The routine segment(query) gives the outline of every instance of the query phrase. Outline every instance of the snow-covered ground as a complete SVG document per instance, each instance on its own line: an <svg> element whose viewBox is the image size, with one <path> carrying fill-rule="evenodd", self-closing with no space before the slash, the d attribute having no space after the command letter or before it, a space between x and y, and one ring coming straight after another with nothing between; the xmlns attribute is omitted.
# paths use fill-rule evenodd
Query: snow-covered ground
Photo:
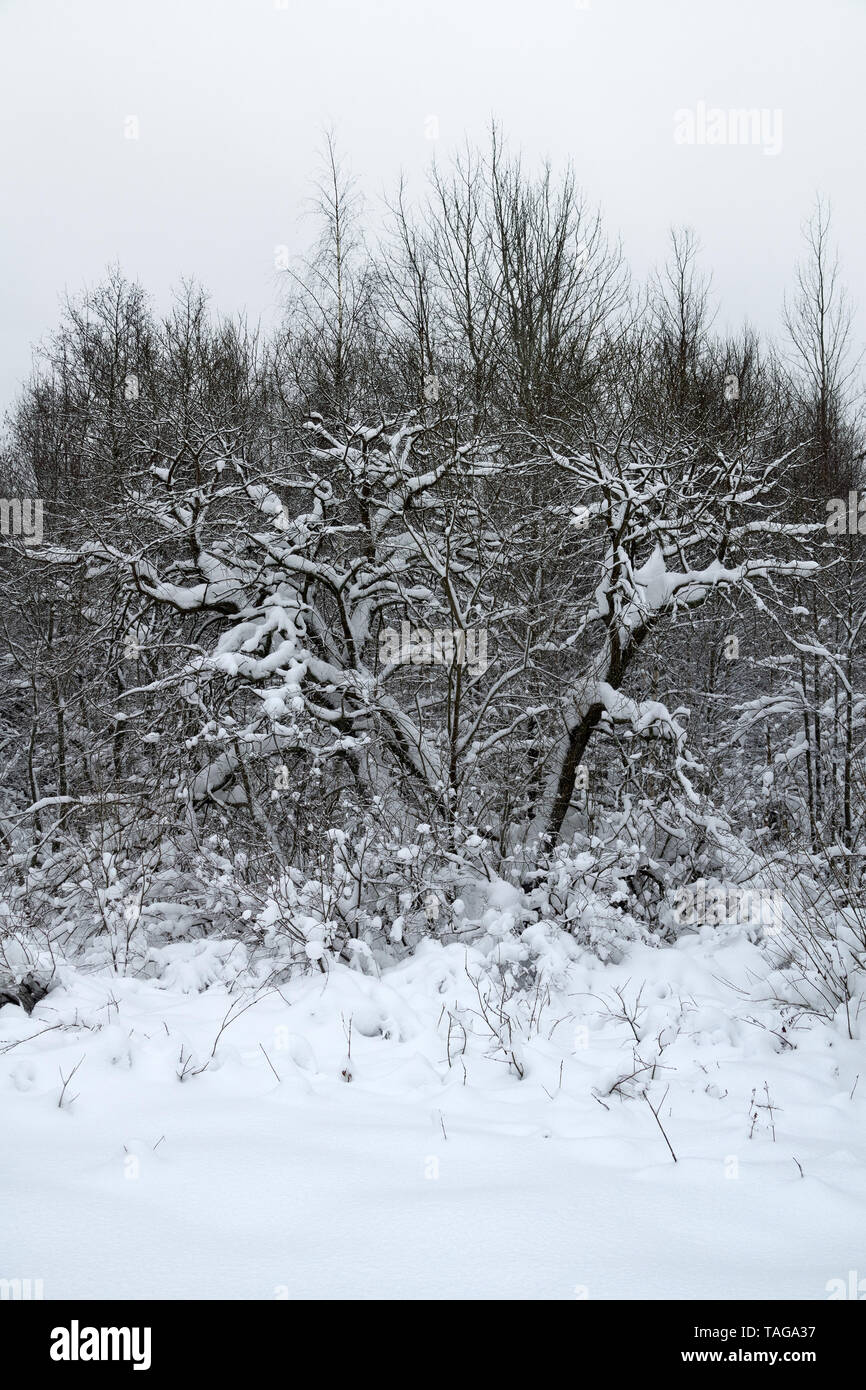
<svg viewBox="0 0 866 1390"><path fill-rule="evenodd" d="M244 948L210 940L171 944L154 953L156 975L127 977L69 967L31 1016L11 1005L0 1010L0 1104L3 1136L0 1277L42 1279L45 1297L198 1298L826 1298L828 1282L866 1276L866 1051L835 1028L816 1023L781 1034L778 1012L761 1002L767 962L743 933L704 930L666 948L632 942L618 964L601 963L562 934L542 940L537 931L523 993L492 991L491 946L428 943L380 976L343 967L255 990ZM512 1020L511 1037L489 1025L503 1012ZM654 1106L678 1160L675 1164L647 1100ZM645 1062L650 1070L614 1086Z"/></svg>

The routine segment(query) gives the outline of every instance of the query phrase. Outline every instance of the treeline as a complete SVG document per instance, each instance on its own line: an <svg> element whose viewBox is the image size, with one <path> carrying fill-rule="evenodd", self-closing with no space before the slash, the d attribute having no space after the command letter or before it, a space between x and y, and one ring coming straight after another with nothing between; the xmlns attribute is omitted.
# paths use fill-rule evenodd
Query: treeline
<svg viewBox="0 0 866 1390"><path fill-rule="evenodd" d="M530 877L564 838L600 844L613 822L638 845L637 873L680 862L685 879L722 821L749 844L805 856L858 883L863 837L863 575L858 529L827 531L828 503L858 489L863 457L856 342L823 204L806 224L804 255L773 343L746 327L730 336L715 331L712 290L691 231L673 231L666 265L641 286L570 172L527 170L494 132L489 145L435 171L420 202L398 188L380 240L365 237L362 201L329 139L317 192L320 235L307 259L286 272L284 325L273 336L213 312L201 288L185 284L168 314L155 314L143 289L114 270L100 287L70 302L8 421L2 461L5 497L42 499L43 541L5 535L1 556L5 775L0 817L8 871L17 879L74 860L200 852L213 836L247 875L341 869L341 893L358 891L357 845L373 833L394 846L423 843L442 864L483 843L485 862ZM482 633L486 660L468 663Z"/></svg>

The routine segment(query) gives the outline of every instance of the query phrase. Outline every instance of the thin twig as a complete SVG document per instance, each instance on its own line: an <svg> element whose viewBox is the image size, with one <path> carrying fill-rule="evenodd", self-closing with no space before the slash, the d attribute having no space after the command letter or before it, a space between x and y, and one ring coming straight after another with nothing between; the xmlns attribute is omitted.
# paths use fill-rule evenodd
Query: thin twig
<svg viewBox="0 0 866 1390"><path fill-rule="evenodd" d="M281 1083L281 1078L272 1063L266 1051L261 1043L258 1043L270 1067L278 1082Z"/></svg>

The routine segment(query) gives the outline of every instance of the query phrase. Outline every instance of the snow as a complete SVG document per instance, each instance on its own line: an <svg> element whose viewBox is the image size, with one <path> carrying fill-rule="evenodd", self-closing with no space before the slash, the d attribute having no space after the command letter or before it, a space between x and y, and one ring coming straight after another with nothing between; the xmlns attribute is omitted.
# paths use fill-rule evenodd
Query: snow
<svg viewBox="0 0 866 1390"><path fill-rule="evenodd" d="M674 947L630 942L618 963L601 963L561 932L509 930L517 897L499 880L488 896L488 936L474 945L429 943L381 973L369 958L272 985L238 943L212 938L151 948L145 969L135 977L62 966L59 985L28 1015L12 1005L0 1009L0 1087L4 1120L1 1277L41 1277L47 1298L728 1298L825 1298L827 1281L866 1267L865 1076L864 1044L825 1024L802 1025L781 1037L778 1016L760 999L767 963L748 933L727 927L684 934ZM484 1020L483 1002L501 998L497 955L535 971L536 986L505 995L523 1080ZM634 1051L657 1062L656 1079L622 1083L635 1068ZM678 1158L675 1164L642 1093L645 1088ZM636 1040L627 1018L637 1000ZM79 1063L60 1107L61 1085Z"/></svg>

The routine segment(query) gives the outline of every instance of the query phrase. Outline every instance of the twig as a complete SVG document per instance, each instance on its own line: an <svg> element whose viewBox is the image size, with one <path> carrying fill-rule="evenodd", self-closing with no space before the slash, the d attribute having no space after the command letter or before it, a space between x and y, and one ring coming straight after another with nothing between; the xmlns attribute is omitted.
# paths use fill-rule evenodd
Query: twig
<svg viewBox="0 0 866 1390"><path fill-rule="evenodd" d="M677 1157L659 1118L658 1110L652 1106L646 1091L643 1091L643 1097L654 1115L657 1124L665 1140L667 1146L675 1163L677 1162ZM669 1088L667 1088L658 1108L661 1108L668 1093Z"/></svg>
<svg viewBox="0 0 866 1390"><path fill-rule="evenodd" d="M281 1083L281 1078L272 1063L266 1051L261 1043L258 1043L270 1067L278 1082Z"/></svg>
<svg viewBox="0 0 866 1390"><path fill-rule="evenodd" d="M79 1069L85 1059L85 1053L72 1070L68 1077L63 1078L63 1073L61 1067L59 1070L63 1084L58 1103L58 1108L63 1108L64 1104L64 1098L66 1091L68 1085ZM77 1095L70 1098L68 1104L71 1106L78 1097Z"/></svg>

